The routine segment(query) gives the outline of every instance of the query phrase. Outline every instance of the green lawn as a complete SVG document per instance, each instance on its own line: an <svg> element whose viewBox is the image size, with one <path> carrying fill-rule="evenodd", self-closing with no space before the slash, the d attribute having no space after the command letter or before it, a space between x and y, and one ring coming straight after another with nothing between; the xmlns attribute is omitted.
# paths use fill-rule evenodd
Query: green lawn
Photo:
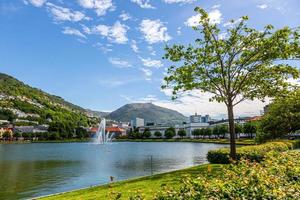
<svg viewBox="0 0 300 200"><path fill-rule="evenodd" d="M55 199L64 200L83 200L106 199L110 199L111 195L118 192L122 193L121 199L127 199L137 191L141 191L146 199L151 199L156 192L165 184L169 186L179 186L181 181L182 177L189 175L192 177L198 176L202 174L207 174L209 173L214 176L217 174L220 168L220 165L205 164L207 165L202 165L185 169L156 175L129 180L117 182L101 186L91 187L91 188L74 191L52 196L45 197L40 199L49 200Z"/></svg>

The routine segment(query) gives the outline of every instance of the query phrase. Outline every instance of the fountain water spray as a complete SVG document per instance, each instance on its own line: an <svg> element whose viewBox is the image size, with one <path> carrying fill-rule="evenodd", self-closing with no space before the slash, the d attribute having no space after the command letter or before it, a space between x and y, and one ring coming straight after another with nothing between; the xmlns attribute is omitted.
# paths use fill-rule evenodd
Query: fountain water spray
<svg viewBox="0 0 300 200"><path fill-rule="evenodd" d="M100 123L99 126L98 130L96 134L95 143L98 144L103 144L111 142L114 135L114 133L107 132L106 134L106 122L105 118L103 118Z"/></svg>

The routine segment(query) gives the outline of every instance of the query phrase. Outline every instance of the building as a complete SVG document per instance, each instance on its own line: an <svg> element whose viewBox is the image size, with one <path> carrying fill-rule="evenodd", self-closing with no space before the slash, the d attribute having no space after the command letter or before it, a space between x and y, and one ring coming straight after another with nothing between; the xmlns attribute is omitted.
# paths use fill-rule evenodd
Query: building
<svg viewBox="0 0 300 200"><path fill-rule="evenodd" d="M127 135L126 130L118 127L106 127L106 132L112 134L113 134L114 137L126 136Z"/></svg>
<svg viewBox="0 0 300 200"><path fill-rule="evenodd" d="M196 112L195 115L191 115L189 119L190 119L190 123L207 123L211 120L210 119L209 115L204 115L206 116L198 115Z"/></svg>
<svg viewBox="0 0 300 200"><path fill-rule="evenodd" d="M134 118L136 119L132 119L131 122L131 126L133 129L141 127L145 125L144 119L140 118Z"/></svg>

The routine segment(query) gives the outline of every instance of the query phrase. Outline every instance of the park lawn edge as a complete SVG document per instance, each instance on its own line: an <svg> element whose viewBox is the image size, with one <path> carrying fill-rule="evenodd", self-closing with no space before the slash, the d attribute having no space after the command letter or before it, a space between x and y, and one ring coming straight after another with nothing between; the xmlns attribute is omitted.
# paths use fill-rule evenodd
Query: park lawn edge
<svg viewBox="0 0 300 200"><path fill-rule="evenodd" d="M218 164L203 164L178 170L162 173L156 174L152 176L145 176L124 180L106 184L93 186L59 193L39 197L31 198L34 199L40 199L44 200L61 199L65 200L72 199L91 199L95 198L100 199L101 196L107 198L110 192L120 192L125 195L124 198L127 199L129 195L137 191L136 185L140 185L138 189L145 190L161 189L161 185L164 184L176 183L179 187L181 179L185 176L196 176L210 173L212 175L217 175L219 170L222 165ZM153 193L148 191L148 193L143 193L146 197L146 199L151 198ZM153 181L155 181L155 186L153 186ZM131 187L132 185L132 190L127 190ZM147 186L145 189L145 183ZM90 198L88 196L94 196Z"/></svg>

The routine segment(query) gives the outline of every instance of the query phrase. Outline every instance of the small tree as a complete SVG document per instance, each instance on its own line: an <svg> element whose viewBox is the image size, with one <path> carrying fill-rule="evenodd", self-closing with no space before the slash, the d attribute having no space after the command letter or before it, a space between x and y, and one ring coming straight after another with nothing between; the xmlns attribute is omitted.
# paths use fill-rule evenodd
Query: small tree
<svg viewBox="0 0 300 200"><path fill-rule="evenodd" d="M11 138L11 133L7 131L5 131L2 135L2 137L6 140L10 140Z"/></svg>
<svg viewBox="0 0 300 200"><path fill-rule="evenodd" d="M13 135L13 137L15 137L17 141L21 136L21 133L20 132L15 132Z"/></svg>
<svg viewBox="0 0 300 200"><path fill-rule="evenodd" d="M225 104L227 108L229 122L230 142L230 155L232 159L236 160L236 152L234 122L234 114L233 110L234 106L247 99L252 100L256 98L263 100L266 97L273 97L285 93L292 85L285 81L289 78L299 78L299 71L285 61L300 58L299 33L299 29L293 29L286 27L273 32L273 25L268 25L262 30L258 30L248 27L246 23L249 17L245 16L237 21L232 20L232 24L225 32L210 20L207 12L198 7L194 10L199 13L199 25L192 28L200 33L200 37L196 39L194 45L175 45L171 47L167 46L166 51L165 58L173 62L179 62L179 66L172 65L168 70L168 76L164 78L165 84L162 88L173 88L173 99L182 92L197 89L203 92L208 92L214 95L211 99ZM226 37L220 37L220 33L226 34Z"/></svg>
<svg viewBox="0 0 300 200"><path fill-rule="evenodd" d="M159 131L157 131L154 133L155 137L159 137L158 138L162 137L162 133Z"/></svg>
<svg viewBox="0 0 300 200"><path fill-rule="evenodd" d="M184 129L180 129L179 131L178 129L178 135L182 138L186 136L186 131Z"/></svg>
<svg viewBox="0 0 300 200"><path fill-rule="evenodd" d="M209 140L212 134L212 129L210 128L204 128L203 130L203 134L204 136L208 136L209 138Z"/></svg>
<svg viewBox="0 0 300 200"><path fill-rule="evenodd" d="M252 122L248 122L244 124L243 129L244 133L250 135L250 138L253 138L253 134L256 134L257 129L256 125Z"/></svg>
<svg viewBox="0 0 300 200"><path fill-rule="evenodd" d="M200 136L202 132L201 133L201 129L196 129L192 131L192 135L196 138L200 138L198 137Z"/></svg>
<svg viewBox="0 0 300 200"><path fill-rule="evenodd" d="M151 133L149 128L145 128L145 129L142 135L142 138L147 138L151 137Z"/></svg>
<svg viewBox="0 0 300 200"><path fill-rule="evenodd" d="M164 136L169 139L173 138L174 137L176 133L175 132L175 128L173 127L169 127L171 128L168 128L165 132Z"/></svg>
<svg viewBox="0 0 300 200"><path fill-rule="evenodd" d="M243 126L239 124L235 124L235 132L236 136L243 132Z"/></svg>

